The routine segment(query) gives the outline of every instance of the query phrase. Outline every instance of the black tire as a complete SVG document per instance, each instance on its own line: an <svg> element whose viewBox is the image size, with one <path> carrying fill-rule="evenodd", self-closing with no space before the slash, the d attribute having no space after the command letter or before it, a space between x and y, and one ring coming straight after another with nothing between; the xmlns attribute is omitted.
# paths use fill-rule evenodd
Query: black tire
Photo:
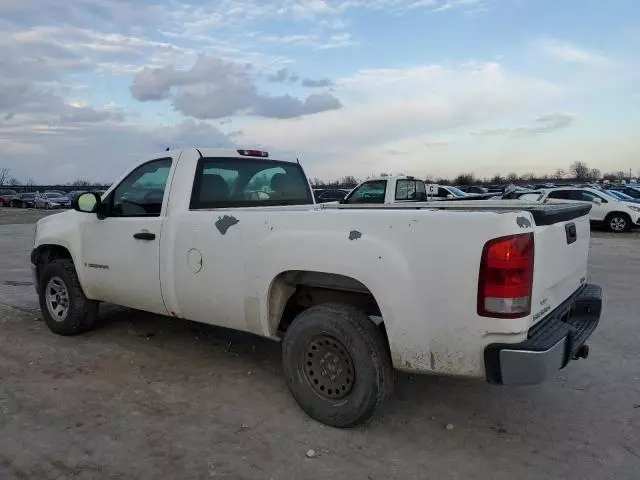
<svg viewBox="0 0 640 480"><path fill-rule="evenodd" d="M630 230L632 225L631 218L627 215L623 213L612 213L606 218L605 222L607 230L614 233L622 233L626 232Z"/></svg>
<svg viewBox="0 0 640 480"><path fill-rule="evenodd" d="M68 260L55 260L47 265L39 278L39 298L41 310L45 321L50 330L57 334L66 336L79 334L91 330L98 316L98 303L86 298L83 292L72 261ZM53 313L49 308L47 300L47 290L50 280L58 278L65 285L68 296L68 310L64 318L54 318Z"/></svg>
<svg viewBox="0 0 640 480"><path fill-rule="evenodd" d="M351 306L326 304L313 307L299 314L287 330L283 344L283 363L286 380L292 394L299 405L309 416L322 423L341 428L353 426L365 422L393 391L394 373L382 333L366 314ZM323 359L332 366L327 368L337 375L336 380L321 364ZM314 351L319 352L315 358L311 358Z"/></svg>

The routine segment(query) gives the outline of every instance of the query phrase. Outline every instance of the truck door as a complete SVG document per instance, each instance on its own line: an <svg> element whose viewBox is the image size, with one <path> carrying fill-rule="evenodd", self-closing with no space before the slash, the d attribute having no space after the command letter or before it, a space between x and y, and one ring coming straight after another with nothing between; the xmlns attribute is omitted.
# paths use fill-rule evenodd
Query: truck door
<svg viewBox="0 0 640 480"><path fill-rule="evenodd" d="M96 299L120 305L161 314L167 313L161 294L159 266L160 236L166 208L166 187L172 173L172 158L161 158L144 163L131 172L103 201L100 215L85 223L82 238L82 259L81 264L83 284L87 295Z"/></svg>

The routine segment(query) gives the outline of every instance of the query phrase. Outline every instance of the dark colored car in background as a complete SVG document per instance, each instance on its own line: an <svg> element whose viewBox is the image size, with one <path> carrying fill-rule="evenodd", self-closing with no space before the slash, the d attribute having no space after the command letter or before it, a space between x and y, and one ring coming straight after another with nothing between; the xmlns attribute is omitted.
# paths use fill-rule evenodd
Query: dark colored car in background
<svg viewBox="0 0 640 480"><path fill-rule="evenodd" d="M14 190L4 189L0 189L0 207L6 207L11 206L11 201L17 196L17 192Z"/></svg>
<svg viewBox="0 0 640 480"><path fill-rule="evenodd" d="M481 186L480 186L461 185L463 186L457 186L455 187L466 193L473 194L484 194L489 193L489 189L485 187Z"/></svg>
<svg viewBox="0 0 640 480"><path fill-rule="evenodd" d="M16 208L35 208L35 193L21 193L11 200L10 206Z"/></svg>
<svg viewBox="0 0 640 480"><path fill-rule="evenodd" d="M615 190L623 193L635 199L640 199L640 186L630 185L632 186L613 186L608 189L613 190Z"/></svg>

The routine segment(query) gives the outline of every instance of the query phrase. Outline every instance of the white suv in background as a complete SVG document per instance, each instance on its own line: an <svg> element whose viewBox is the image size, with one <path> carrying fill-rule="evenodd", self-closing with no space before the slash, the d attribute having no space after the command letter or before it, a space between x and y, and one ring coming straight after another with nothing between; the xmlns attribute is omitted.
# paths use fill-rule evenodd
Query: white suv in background
<svg viewBox="0 0 640 480"><path fill-rule="evenodd" d="M636 203L621 201L606 192L594 188L582 187L564 187L544 190L539 201L546 203L561 203L588 202L592 203L592 208L590 214L590 218L591 222L603 224L610 231L618 233L627 231L634 226L640 227L640 204Z"/></svg>

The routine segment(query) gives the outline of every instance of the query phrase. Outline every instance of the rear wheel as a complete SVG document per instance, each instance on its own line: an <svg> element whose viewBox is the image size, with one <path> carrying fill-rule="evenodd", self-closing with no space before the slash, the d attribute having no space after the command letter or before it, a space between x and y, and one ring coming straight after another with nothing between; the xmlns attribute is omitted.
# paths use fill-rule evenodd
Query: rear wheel
<svg viewBox="0 0 640 480"><path fill-rule="evenodd" d="M54 333L62 335L75 335L89 330L95 322L98 312L98 303L86 298L82 290L72 260L54 260L46 266L39 280L39 298L41 310L46 324Z"/></svg>
<svg viewBox="0 0 640 480"><path fill-rule="evenodd" d="M608 230L615 233L620 233L628 231L631 227L631 223L630 219L627 215L620 213L614 213L608 217L606 222Z"/></svg>
<svg viewBox="0 0 640 480"><path fill-rule="evenodd" d="M326 304L313 307L298 315L286 332L283 347L283 361L286 380L294 397L302 409L311 417L325 424L337 427L349 427L366 421L383 402L393 389L394 375L383 335L366 314L350 306Z"/></svg>

